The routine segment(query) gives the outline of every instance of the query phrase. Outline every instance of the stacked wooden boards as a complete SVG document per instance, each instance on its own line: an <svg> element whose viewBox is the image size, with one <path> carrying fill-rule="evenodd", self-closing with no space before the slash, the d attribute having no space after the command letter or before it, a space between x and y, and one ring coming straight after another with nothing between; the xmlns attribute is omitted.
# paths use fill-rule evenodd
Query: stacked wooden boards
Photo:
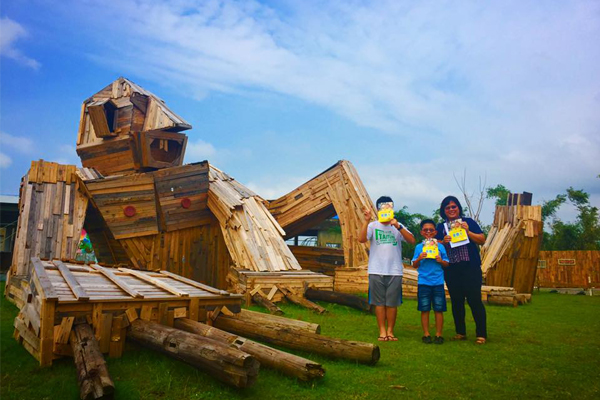
<svg viewBox="0 0 600 400"><path fill-rule="evenodd" d="M53 359L65 355L70 355L69 336L75 318L85 317L93 327L102 351L117 358L121 355L125 338L125 331L129 323L138 318L171 326L176 318L188 318L194 320L205 320L207 310L217 306L226 306L231 310L239 310L241 296L222 291L165 271L158 273L137 271L124 268L119 269L102 267L98 265L85 266L57 261L43 261L32 257L29 277L20 282L21 297L18 301L22 304L21 311L15 321L15 338L43 365L50 365Z"/></svg>
<svg viewBox="0 0 600 400"><path fill-rule="evenodd" d="M518 293L532 293L535 281L538 259L542 241L543 225L541 214L541 206L528 206L516 205L514 206L497 206L492 227L481 250L482 266L486 284L494 286L514 287Z"/></svg>
<svg viewBox="0 0 600 400"><path fill-rule="evenodd" d="M25 275L29 273L29 257L36 256L47 258L74 259L78 248L79 237L84 221L88 200L81 190L76 167L38 160L32 162L28 174L23 177L20 190L19 211L19 218L10 275Z"/></svg>
<svg viewBox="0 0 600 400"><path fill-rule="evenodd" d="M164 101L131 81L121 77L85 101L82 106L77 141L77 152L81 159L83 167L93 167L105 175L119 174L182 165L187 139L186 135L177 132L191 128L191 126L167 107Z"/></svg>
<svg viewBox="0 0 600 400"><path fill-rule="evenodd" d="M338 269L343 269L344 265L344 251L341 249L321 247L305 246L289 246L294 255L303 269L322 273L331 276L335 276Z"/></svg>
<svg viewBox="0 0 600 400"><path fill-rule="evenodd" d="M269 203L269 209L286 233L285 238L294 237L317 225L325 219L338 215L342 231L345 266L351 268L366 266L368 262L368 244L358 243L357 236L364 219L363 209L371 209L375 215L375 208L355 169L349 161L342 160L316 177L287 194Z"/></svg>
<svg viewBox="0 0 600 400"><path fill-rule="evenodd" d="M333 290L333 278L329 276L307 270L295 271L265 272L244 271L232 268L227 278L229 285L238 293L246 295L246 305L251 303L250 298L254 291L261 291L270 301L277 302L281 301L285 296L279 289L281 287L300 293L304 292L305 287L310 286L322 290Z"/></svg>
<svg viewBox="0 0 600 400"><path fill-rule="evenodd" d="M600 287L600 251L583 250L579 251L540 251L537 273L537 285L540 287L563 288L596 288Z"/></svg>
<svg viewBox="0 0 600 400"><path fill-rule="evenodd" d="M283 239L285 233L266 207L263 199L244 186L213 166L210 167L209 178L208 206L219 222L223 236L229 250L234 266L240 270L259 271L273 271L300 270L301 268L296 259Z"/></svg>

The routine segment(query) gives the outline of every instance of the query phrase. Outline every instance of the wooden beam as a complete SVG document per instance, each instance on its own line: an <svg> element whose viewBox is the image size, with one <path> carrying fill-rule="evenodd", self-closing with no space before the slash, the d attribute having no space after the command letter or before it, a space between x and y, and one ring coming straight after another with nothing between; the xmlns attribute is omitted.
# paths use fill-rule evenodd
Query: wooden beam
<svg viewBox="0 0 600 400"><path fill-rule="evenodd" d="M167 283L155 278L149 276L141 272L133 270L126 268L119 268L120 271L129 273L129 274L163 289L167 291L180 297L188 297L190 293L188 293L170 285Z"/></svg>
<svg viewBox="0 0 600 400"><path fill-rule="evenodd" d="M32 257L31 260L37 279L40 285L40 293L43 299L50 300L57 300L58 296L55 291L49 278L41 261L38 257Z"/></svg>
<svg viewBox="0 0 600 400"><path fill-rule="evenodd" d="M77 280L76 278L67 266L66 266L59 260L54 260L53 263L58 269L67 284L70 288L77 300L85 301L89 301L89 296L85 290Z"/></svg>
<svg viewBox="0 0 600 400"><path fill-rule="evenodd" d="M218 289L212 287L190 279L184 277L170 272L163 270L159 272L171 278L187 284L206 291L211 293L225 296L229 296L231 294L227 291Z"/></svg>
<svg viewBox="0 0 600 400"><path fill-rule="evenodd" d="M132 288L124 282L117 276L111 271L107 269L96 264L91 265L91 267L103 275L114 283L120 288L131 296L135 298L143 298L144 296L136 290Z"/></svg>

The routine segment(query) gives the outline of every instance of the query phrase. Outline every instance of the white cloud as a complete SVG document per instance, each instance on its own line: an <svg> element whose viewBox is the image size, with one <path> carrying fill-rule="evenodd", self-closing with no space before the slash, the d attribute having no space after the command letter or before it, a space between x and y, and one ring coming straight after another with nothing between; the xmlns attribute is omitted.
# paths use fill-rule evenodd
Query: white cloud
<svg viewBox="0 0 600 400"><path fill-rule="evenodd" d="M0 153L0 169L8 168L12 163L12 159L7 155L1 152Z"/></svg>
<svg viewBox="0 0 600 400"><path fill-rule="evenodd" d="M33 153L34 149L33 142L30 138L19 136L14 136L4 132L0 132L0 146L3 148L9 148L17 152L24 154L29 154Z"/></svg>
<svg viewBox="0 0 600 400"><path fill-rule="evenodd" d="M186 163L195 162L201 161L213 158L217 152L215 148L212 144L199 139L198 138L195 142L188 141L185 153L185 157Z"/></svg>
<svg viewBox="0 0 600 400"><path fill-rule="evenodd" d="M6 17L0 18L0 55L14 60L25 66L36 70L40 68L41 64L36 60L25 55L21 51L15 47L15 42L21 39L28 37L28 32L18 23Z"/></svg>
<svg viewBox="0 0 600 400"><path fill-rule="evenodd" d="M61 144L53 148L50 153L46 156L48 161L55 162L64 165L75 165L80 166L81 162L76 152L76 149L74 145L65 144Z"/></svg>

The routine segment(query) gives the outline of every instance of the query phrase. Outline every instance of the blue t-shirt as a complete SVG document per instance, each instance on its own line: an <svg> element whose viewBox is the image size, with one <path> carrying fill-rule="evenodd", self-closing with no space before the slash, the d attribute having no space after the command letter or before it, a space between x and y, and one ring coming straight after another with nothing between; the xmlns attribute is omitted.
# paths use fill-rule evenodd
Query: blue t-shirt
<svg viewBox="0 0 600 400"><path fill-rule="evenodd" d="M419 264L418 273L418 284L433 286L442 285L444 284L444 274L442 265L434 259L422 259ZM443 245L438 243L439 254L442 260L449 262L449 260L445 249ZM423 243L419 243L416 247L413 259L412 258L413 263L423 251Z"/></svg>

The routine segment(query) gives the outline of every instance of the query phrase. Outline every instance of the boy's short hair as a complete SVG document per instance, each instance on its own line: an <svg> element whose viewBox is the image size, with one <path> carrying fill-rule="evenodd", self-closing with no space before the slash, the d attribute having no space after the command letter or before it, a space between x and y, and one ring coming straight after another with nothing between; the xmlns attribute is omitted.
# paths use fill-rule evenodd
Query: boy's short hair
<svg viewBox="0 0 600 400"><path fill-rule="evenodd" d="M389 203L387 202L393 203L393 199L392 201L391 197L385 196L381 196L381 197L377 199L376 204L376 208L379 209L379 205L383 203Z"/></svg>
<svg viewBox="0 0 600 400"><path fill-rule="evenodd" d="M421 221L420 225L421 229L423 228L425 224L431 224L435 227L434 228L436 227L436 223L431 219L425 219Z"/></svg>

